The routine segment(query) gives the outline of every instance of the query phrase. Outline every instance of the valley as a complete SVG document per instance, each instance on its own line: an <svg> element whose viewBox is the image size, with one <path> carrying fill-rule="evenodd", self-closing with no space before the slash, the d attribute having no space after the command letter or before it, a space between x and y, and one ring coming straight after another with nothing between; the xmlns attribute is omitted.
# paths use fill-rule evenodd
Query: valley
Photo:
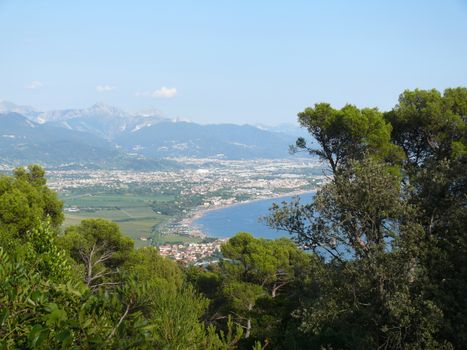
<svg viewBox="0 0 467 350"><path fill-rule="evenodd" d="M179 165L179 169L163 171L97 170L48 170L48 185L58 192L65 205L65 227L79 223L82 219L96 217L107 219L118 223L123 233L135 240L136 246L157 245L172 243L193 243L202 241L204 233L191 224L192 219L208 210L257 199L271 198L292 193L312 190L324 181L322 166L317 160L300 158L283 160L254 160L246 161L181 158L171 160Z"/></svg>

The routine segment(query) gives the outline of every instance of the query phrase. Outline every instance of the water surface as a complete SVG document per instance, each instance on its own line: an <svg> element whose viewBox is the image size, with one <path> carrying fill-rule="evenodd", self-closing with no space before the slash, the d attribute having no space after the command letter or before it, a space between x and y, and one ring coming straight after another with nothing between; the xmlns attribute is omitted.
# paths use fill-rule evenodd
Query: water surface
<svg viewBox="0 0 467 350"><path fill-rule="evenodd" d="M264 223L259 221L260 217L268 215L269 211L273 203L279 203L283 201L290 202L294 197L287 196L278 198L255 201L242 204L238 204L228 207L210 211L200 218L194 221L194 224L199 226L208 236L222 238L227 238L232 236L241 231L248 232L257 237L272 239L289 236L288 232L274 230L270 228ZM302 203L309 203L314 196L314 192L304 193L299 196Z"/></svg>

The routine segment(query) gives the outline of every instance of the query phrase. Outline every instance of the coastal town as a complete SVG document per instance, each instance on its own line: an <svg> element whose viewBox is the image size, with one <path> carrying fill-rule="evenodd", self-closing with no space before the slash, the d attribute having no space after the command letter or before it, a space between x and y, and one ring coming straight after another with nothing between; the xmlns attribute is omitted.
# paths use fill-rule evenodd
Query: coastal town
<svg viewBox="0 0 467 350"><path fill-rule="evenodd" d="M202 159L194 158L174 158L181 168L171 170L153 171L83 169L72 170L47 169L48 185L53 189L59 191L67 191L80 188L98 187L111 190L127 189L132 185L150 185L152 192L166 193L178 190L180 195L207 195L221 191L228 191L233 197L238 198L242 197L267 198L279 193L286 193L309 187L311 174L314 180L324 179L321 163L315 158L243 160Z"/></svg>
<svg viewBox="0 0 467 350"><path fill-rule="evenodd" d="M48 185L58 192L64 203L65 227L86 218L102 217L118 223L123 233L134 239L137 246L158 246L161 254L186 263L195 263L208 260L216 256L222 241L206 242L207 234L195 222L208 211L257 200L269 199L312 191L326 181L322 166L316 158L301 158L257 160L232 160L185 158L171 159L180 165L174 169L157 171L106 170L95 170L81 169L75 170L47 169Z"/></svg>
<svg viewBox="0 0 467 350"><path fill-rule="evenodd" d="M174 244L170 245L168 244L159 246L158 248L160 255L188 264L201 264L211 262L220 256L221 249L221 245L227 241L227 239L217 239L211 242L180 244Z"/></svg>

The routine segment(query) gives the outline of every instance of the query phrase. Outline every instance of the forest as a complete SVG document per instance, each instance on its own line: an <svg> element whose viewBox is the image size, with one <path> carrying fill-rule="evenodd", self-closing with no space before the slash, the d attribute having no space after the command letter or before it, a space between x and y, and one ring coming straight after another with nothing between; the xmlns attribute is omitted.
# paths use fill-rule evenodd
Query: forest
<svg viewBox="0 0 467 350"><path fill-rule="evenodd" d="M375 108L359 108L350 104L339 109L321 102L300 112L297 120L315 142L299 138L291 152L303 152L322 160L328 180L317 192L312 203L304 203L299 200L275 204L263 221L271 227L288 232L290 237L274 240L257 239L253 233L240 232L222 246L222 260L207 266L182 265L160 256L155 247L135 248L132 240L121 233L117 224L100 219L87 219L63 230L63 205L55 193L47 187L45 170L39 165L16 168L11 176L0 176L0 349L320 349L464 349L467 342L467 87L443 90L405 90L392 110L382 112Z"/></svg>

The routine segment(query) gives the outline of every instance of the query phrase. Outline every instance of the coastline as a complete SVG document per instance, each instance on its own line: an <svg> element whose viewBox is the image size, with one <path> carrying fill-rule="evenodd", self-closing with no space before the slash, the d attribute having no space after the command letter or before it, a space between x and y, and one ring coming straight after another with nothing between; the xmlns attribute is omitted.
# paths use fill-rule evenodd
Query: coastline
<svg viewBox="0 0 467 350"><path fill-rule="evenodd" d="M257 198L244 201L237 202L230 204L225 204L217 206L210 208L204 208L200 207L193 210L192 214L185 218L180 221L180 225L188 229L189 235L193 236L202 237L208 237L208 235L203 231L201 225L194 223L208 213L211 212L228 208L260 201L267 200L278 199L282 198L299 196L304 194L315 193L317 189L311 190L304 190L294 191L287 193L276 194L275 196L262 198Z"/></svg>

